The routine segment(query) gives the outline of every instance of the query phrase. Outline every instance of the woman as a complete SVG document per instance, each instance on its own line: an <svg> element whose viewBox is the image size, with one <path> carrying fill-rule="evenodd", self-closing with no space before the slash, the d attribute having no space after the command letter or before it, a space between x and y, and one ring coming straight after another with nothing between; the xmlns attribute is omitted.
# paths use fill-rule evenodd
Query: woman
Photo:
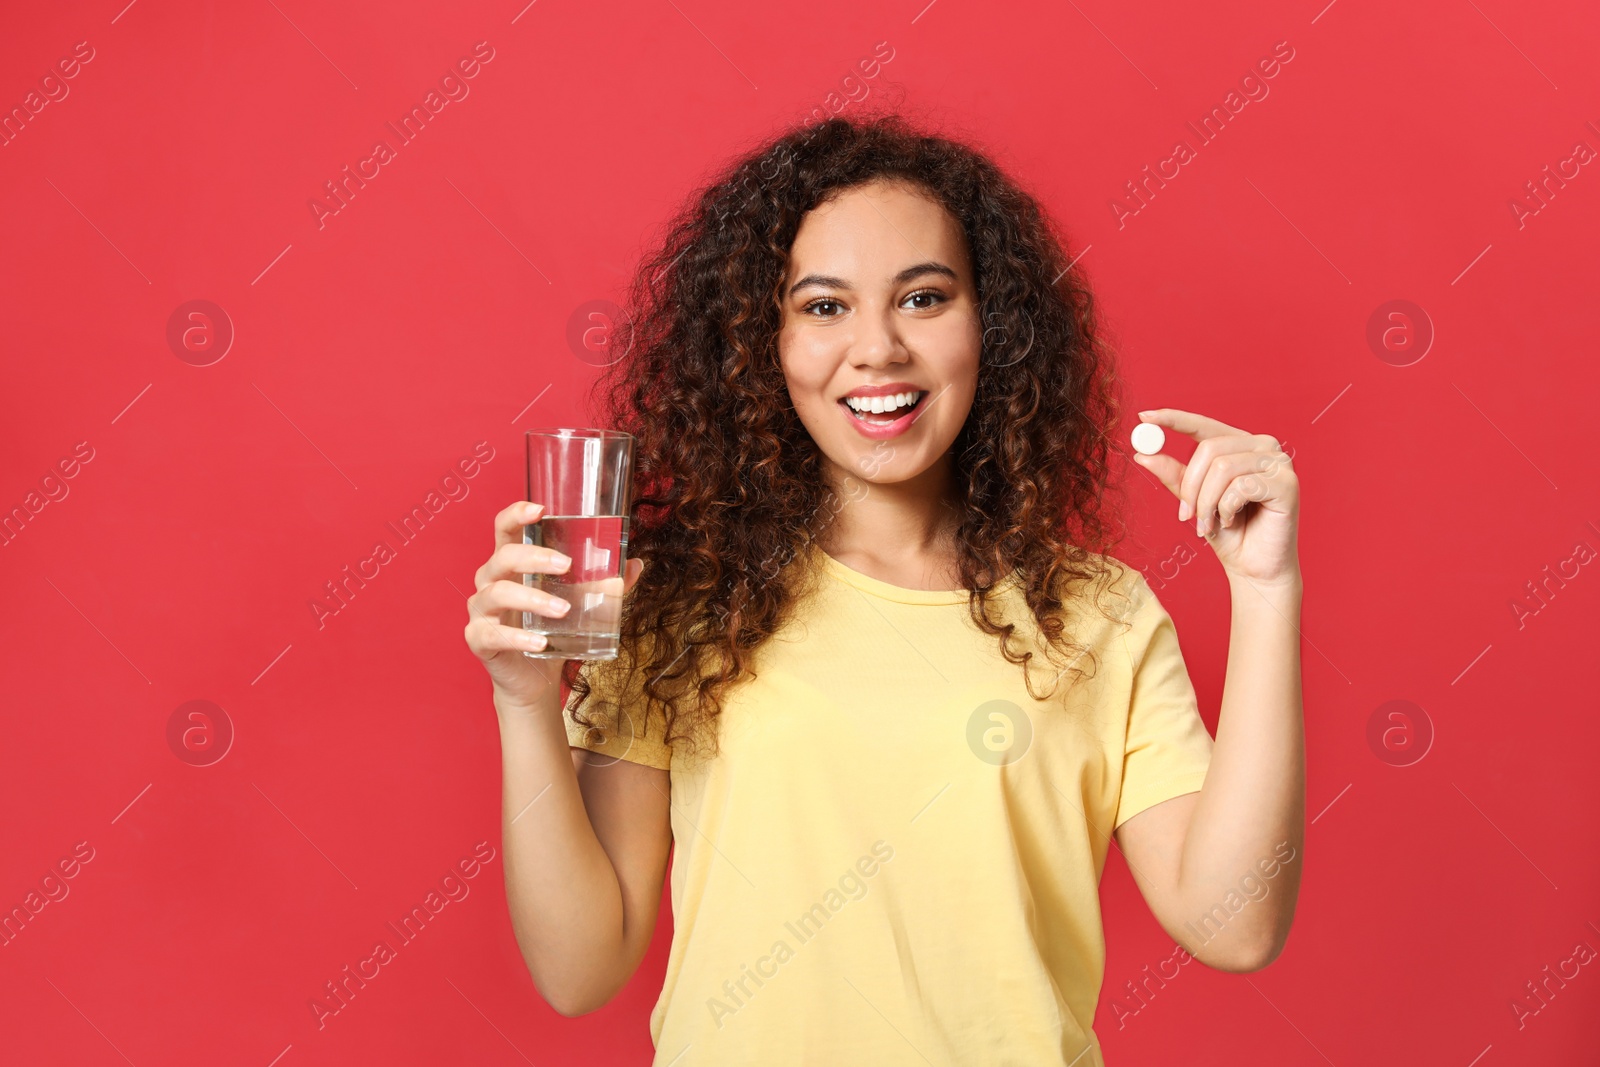
<svg viewBox="0 0 1600 1067"><path fill-rule="evenodd" d="M1174 493L1227 572L1234 599L1228 673L1215 743L1202 725L1171 620L1140 575L1109 555L1103 507L1117 403L1090 296L1035 202L979 153L887 118L857 124L839 118L785 135L742 159L685 210L636 279L622 356L600 380L609 424L637 434L637 500L619 659L563 666L572 692L563 709L558 674L520 652L542 644L510 623L521 610L559 617L566 606L521 584L523 573L558 573L568 561L519 540L540 505L519 501L496 517L497 550L478 573L465 637L491 673L503 742L505 872L515 934L539 992L565 1016L597 1010L631 977L650 943L671 845L674 930L664 988L650 1020L657 1064L1101 1064L1092 1024L1105 961L1097 886L1113 834L1154 916L1194 959L1227 972L1260 969L1281 952L1293 915L1303 831L1303 750L1298 655L1297 479L1275 440L1176 409L1141 412L1141 418L1200 441L1187 466L1164 454L1134 460Z"/></svg>

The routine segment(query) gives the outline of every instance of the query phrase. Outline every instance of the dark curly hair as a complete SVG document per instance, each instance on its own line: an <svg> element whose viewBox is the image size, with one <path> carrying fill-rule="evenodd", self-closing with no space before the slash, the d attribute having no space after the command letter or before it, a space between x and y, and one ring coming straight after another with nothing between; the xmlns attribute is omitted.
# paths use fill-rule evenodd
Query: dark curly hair
<svg viewBox="0 0 1600 1067"><path fill-rule="evenodd" d="M937 200L959 222L967 240L984 328L976 396L954 446L960 571L976 625L999 638L1003 657L1026 671L1034 652L1013 648L1015 625L990 619L996 583L1014 572L1049 650L1065 657L1057 679L1088 650L1071 642L1065 617L1073 583L1106 578L1113 569L1103 508L1109 486L1107 429L1118 416L1113 367L1088 289L1039 204L975 148L918 130L893 112L858 121L836 118L793 129L735 160L674 217L635 275L611 343L621 354L593 384L606 424L636 435L635 492L629 552L646 562L623 611L621 644L627 672L618 690L642 695L640 724L660 716L668 743L697 752L710 740L725 688L750 675L750 654L783 625L808 580L797 563L839 508L824 478L822 457L789 400L776 344L782 322L781 288L792 244L805 213L851 187L877 179L904 182ZM563 674L578 698L573 720L596 727L584 710L592 689L582 662L570 661Z"/></svg>

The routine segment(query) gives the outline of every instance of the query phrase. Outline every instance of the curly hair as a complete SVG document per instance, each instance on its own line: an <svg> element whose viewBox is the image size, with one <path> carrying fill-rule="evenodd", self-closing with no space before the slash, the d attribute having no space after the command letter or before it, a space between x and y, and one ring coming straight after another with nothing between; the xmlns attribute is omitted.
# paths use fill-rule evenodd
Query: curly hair
<svg viewBox="0 0 1600 1067"><path fill-rule="evenodd" d="M635 492L628 551L646 562L624 605L621 636L628 691L643 694L646 724L659 712L668 744L701 751L728 687L749 676L752 651L779 630L806 587L805 569L795 565L839 509L817 448L789 400L777 344L788 255L805 213L852 187L874 180L902 182L935 199L959 222L968 244L984 331L975 398L954 445L959 571L975 624L999 640L1004 659L1022 666L1028 691L1038 699L1012 624L990 618L999 581L1014 574L1048 650L1065 658L1057 679L1090 649L1071 643L1065 618L1075 582L1106 578L1111 569L1104 501L1109 486L1107 428L1118 416L1113 365L1086 282L1068 259L1042 207L978 150L917 129L893 113L858 121L836 118L792 129L735 160L676 214L635 273L611 343L622 354L595 380L593 394L611 425L636 435ZM594 727L583 708L592 690L581 661L570 661L563 678L578 697L573 720Z"/></svg>

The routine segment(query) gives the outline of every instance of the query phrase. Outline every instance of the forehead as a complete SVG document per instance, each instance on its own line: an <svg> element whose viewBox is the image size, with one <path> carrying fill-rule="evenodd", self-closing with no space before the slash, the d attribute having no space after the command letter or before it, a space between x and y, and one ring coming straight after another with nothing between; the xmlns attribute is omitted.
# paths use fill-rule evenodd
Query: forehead
<svg viewBox="0 0 1600 1067"><path fill-rule="evenodd" d="M967 244L959 222L927 192L902 182L877 181L845 189L804 215L789 255L791 274L827 267L832 273L864 272L893 274L904 261L933 260L945 262L965 273Z"/></svg>

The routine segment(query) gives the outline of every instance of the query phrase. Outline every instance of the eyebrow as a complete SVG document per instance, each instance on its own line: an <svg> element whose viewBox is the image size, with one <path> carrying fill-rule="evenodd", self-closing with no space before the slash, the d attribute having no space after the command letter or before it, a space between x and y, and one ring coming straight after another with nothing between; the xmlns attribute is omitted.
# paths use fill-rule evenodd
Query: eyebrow
<svg viewBox="0 0 1600 1067"><path fill-rule="evenodd" d="M929 261L909 267L899 272L892 280L892 284L897 286L927 274L939 274L954 282L959 280L957 273L945 264ZM846 290L854 290L852 286L846 281L838 277L811 273L798 280L788 291L788 295L792 296L802 288L811 287L834 288Z"/></svg>

